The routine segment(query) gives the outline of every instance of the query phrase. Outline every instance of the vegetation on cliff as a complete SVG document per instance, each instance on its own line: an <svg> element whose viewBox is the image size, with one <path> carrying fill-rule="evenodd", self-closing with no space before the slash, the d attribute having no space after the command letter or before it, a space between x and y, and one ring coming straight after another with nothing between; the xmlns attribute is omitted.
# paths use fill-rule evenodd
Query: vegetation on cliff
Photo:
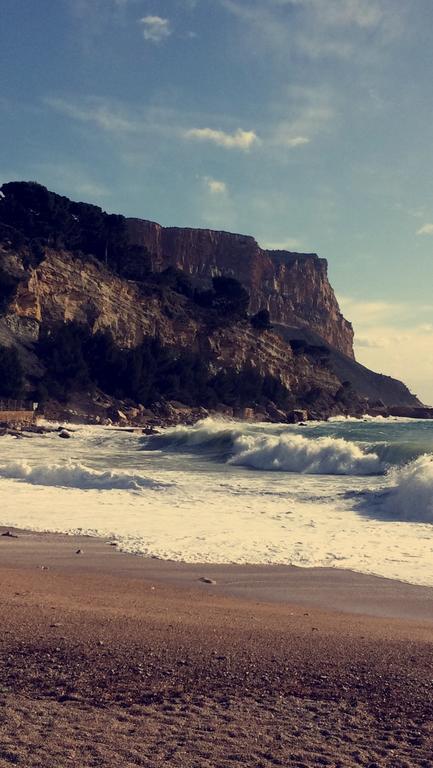
<svg viewBox="0 0 433 768"><path fill-rule="evenodd" d="M90 255L124 276L133 279L143 279L150 270L150 259L146 248L129 244L125 216L104 213L98 206L85 203L78 203L50 191L36 182L8 182L1 187L2 197L0 201L0 219L4 228L3 233L13 238L14 246L27 246L37 262L44 256L44 246ZM9 233L5 229L5 225L10 229Z"/></svg>
<svg viewBox="0 0 433 768"><path fill-rule="evenodd" d="M71 201L34 182L11 182L2 186L0 200L0 396L18 397L23 392L39 401L53 398L66 403L73 393L101 391L114 398L148 406L174 400L189 406L240 408L251 407L276 418L284 418L284 413L295 408L307 408L312 416L364 411L366 402L350 377L358 364L340 352L342 376L334 371L335 351L314 331L309 335L272 322L267 308L261 308L249 317L250 295L231 268L225 274L187 274L172 263L156 270L154 256L145 245L131 241L127 218L105 213L96 206ZM409 403L412 397L403 384L389 380L388 389ZM213 247L212 233L201 232L208 261ZM369 389L374 393L376 375L370 372ZM213 233L231 245L229 233ZM228 254L227 263L234 264L236 259ZM289 298L281 295L282 304Z"/></svg>
<svg viewBox="0 0 433 768"><path fill-rule="evenodd" d="M20 357L16 349L0 346L0 397L13 398L18 398L22 395L24 388L24 372Z"/></svg>
<svg viewBox="0 0 433 768"><path fill-rule="evenodd" d="M293 398L285 387L274 376L262 376L250 364L240 371L230 368L215 374L201 356L186 350L171 349L161 343L160 339L147 338L139 347L131 349L121 349L116 345L110 332L99 332L92 335L87 327L76 323L70 323L58 326L42 336L36 350L46 369L46 374L37 389L38 401L44 401L48 396L65 402L73 392L97 388L118 399L129 399L147 406L162 400L175 400L191 406L202 406L214 408L221 403L235 408L260 405L265 406L271 401L282 407L293 405Z"/></svg>

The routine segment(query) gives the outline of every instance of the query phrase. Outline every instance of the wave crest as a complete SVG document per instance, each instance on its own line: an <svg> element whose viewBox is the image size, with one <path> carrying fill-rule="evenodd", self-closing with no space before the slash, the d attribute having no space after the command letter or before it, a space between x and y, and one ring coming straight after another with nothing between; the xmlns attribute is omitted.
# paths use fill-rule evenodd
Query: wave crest
<svg viewBox="0 0 433 768"><path fill-rule="evenodd" d="M234 443L235 455L230 459L230 463L262 470L273 471L284 471L308 474L352 475L374 475L382 472L383 468L379 458L376 453L364 453L359 446L340 438L323 437L310 439L294 434L284 434L279 436L243 436L236 439Z"/></svg>
<svg viewBox="0 0 433 768"><path fill-rule="evenodd" d="M4 464L0 466L0 478L17 480L36 485L73 488L84 490L128 490L137 491L146 489L157 490L167 487L168 483L160 483L135 473L124 473L111 470L99 471L78 463L69 462L61 464L41 465L33 465L23 461Z"/></svg>
<svg viewBox="0 0 433 768"><path fill-rule="evenodd" d="M386 514L397 520L433 523L433 457L427 454L416 459L403 468L391 472L390 476L394 484L387 493L382 507Z"/></svg>
<svg viewBox="0 0 433 768"><path fill-rule="evenodd" d="M145 439L142 446L146 450L155 450L206 454L206 458L263 471L281 471L310 474L351 475L375 475L384 473L385 465L375 450L341 438L327 436L319 437L307 437L298 434L285 425L253 425L206 418L191 427L179 426L165 430L160 434ZM271 427L274 434L268 433Z"/></svg>

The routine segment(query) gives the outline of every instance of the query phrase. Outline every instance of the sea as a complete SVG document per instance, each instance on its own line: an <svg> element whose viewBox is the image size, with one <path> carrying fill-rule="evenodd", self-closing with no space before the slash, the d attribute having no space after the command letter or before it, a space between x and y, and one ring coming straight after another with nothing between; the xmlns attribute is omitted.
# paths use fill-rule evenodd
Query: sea
<svg viewBox="0 0 433 768"><path fill-rule="evenodd" d="M303 425L234 422L209 418L192 425L165 428L155 435L91 426L71 426L71 439L60 439L56 431L20 440L11 436L0 438L0 525L43 531L88 534L116 541L122 551L178 561L207 563L290 564L302 567L320 566L347 569L423 585L433 585L433 421L378 418L355 419L338 417L325 422L309 422Z"/></svg>

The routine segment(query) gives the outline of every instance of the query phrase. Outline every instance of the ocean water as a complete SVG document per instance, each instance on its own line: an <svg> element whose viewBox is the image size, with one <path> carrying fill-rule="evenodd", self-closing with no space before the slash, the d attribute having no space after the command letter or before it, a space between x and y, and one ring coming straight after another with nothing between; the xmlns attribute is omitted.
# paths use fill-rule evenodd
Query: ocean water
<svg viewBox="0 0 433 768"><path fill-rule="evenodd" d="M96 427L74 427L72 440L63 440L53 433L22 440L11 437L0 438L0 524L58 532L82 532L115 539L124 551L192 562L273 563L343 568L433 586L433 422L382 418L359 420L340 418L301 426L255 424L207 419L191 427L168 428L151 437Z"/></svg>

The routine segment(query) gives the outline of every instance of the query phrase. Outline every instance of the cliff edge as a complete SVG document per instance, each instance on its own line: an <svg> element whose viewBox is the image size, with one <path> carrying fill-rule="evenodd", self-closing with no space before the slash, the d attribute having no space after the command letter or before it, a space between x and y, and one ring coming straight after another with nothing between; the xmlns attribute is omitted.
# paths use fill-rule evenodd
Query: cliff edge
<svg viewBox="0 0 433 768"><path fill-rule="evenodd" d="M231 276L240 281L247 289L250 295L250 310L253 314L263 308L269 311L271 321L285 325L311 329L320 335L327 343L347 356L354 359L352 326L341 314L336 297L328 279L326 261L315 254L306 254L283 251L269 251L261 249L253 237L213 230L164 227L154 222L138 219L127 219L127 230L131 245L144 247L149 254L153 271L162 271L168 267L175 267L196 278L210 278L219 274Z"/></svg>
<svg viewBox="0 0 433 768"><path fill-rule="evenodd" d="M152 222L104 213L99 207L61 197L35 182L11 182L2 186L0 196L0 397L24 395L37 401L66 403L81 396L111 402L159 410L169 402L243 416L247 408L259 418L283 421L300 408L302 418L323 418L338 414L360 414L377 407L421 405L403 384L365 369L353 359L353 329L341 314L327 275L327 263L316 255L262 250L252 237L208 230L165 228Z"/></svg>

